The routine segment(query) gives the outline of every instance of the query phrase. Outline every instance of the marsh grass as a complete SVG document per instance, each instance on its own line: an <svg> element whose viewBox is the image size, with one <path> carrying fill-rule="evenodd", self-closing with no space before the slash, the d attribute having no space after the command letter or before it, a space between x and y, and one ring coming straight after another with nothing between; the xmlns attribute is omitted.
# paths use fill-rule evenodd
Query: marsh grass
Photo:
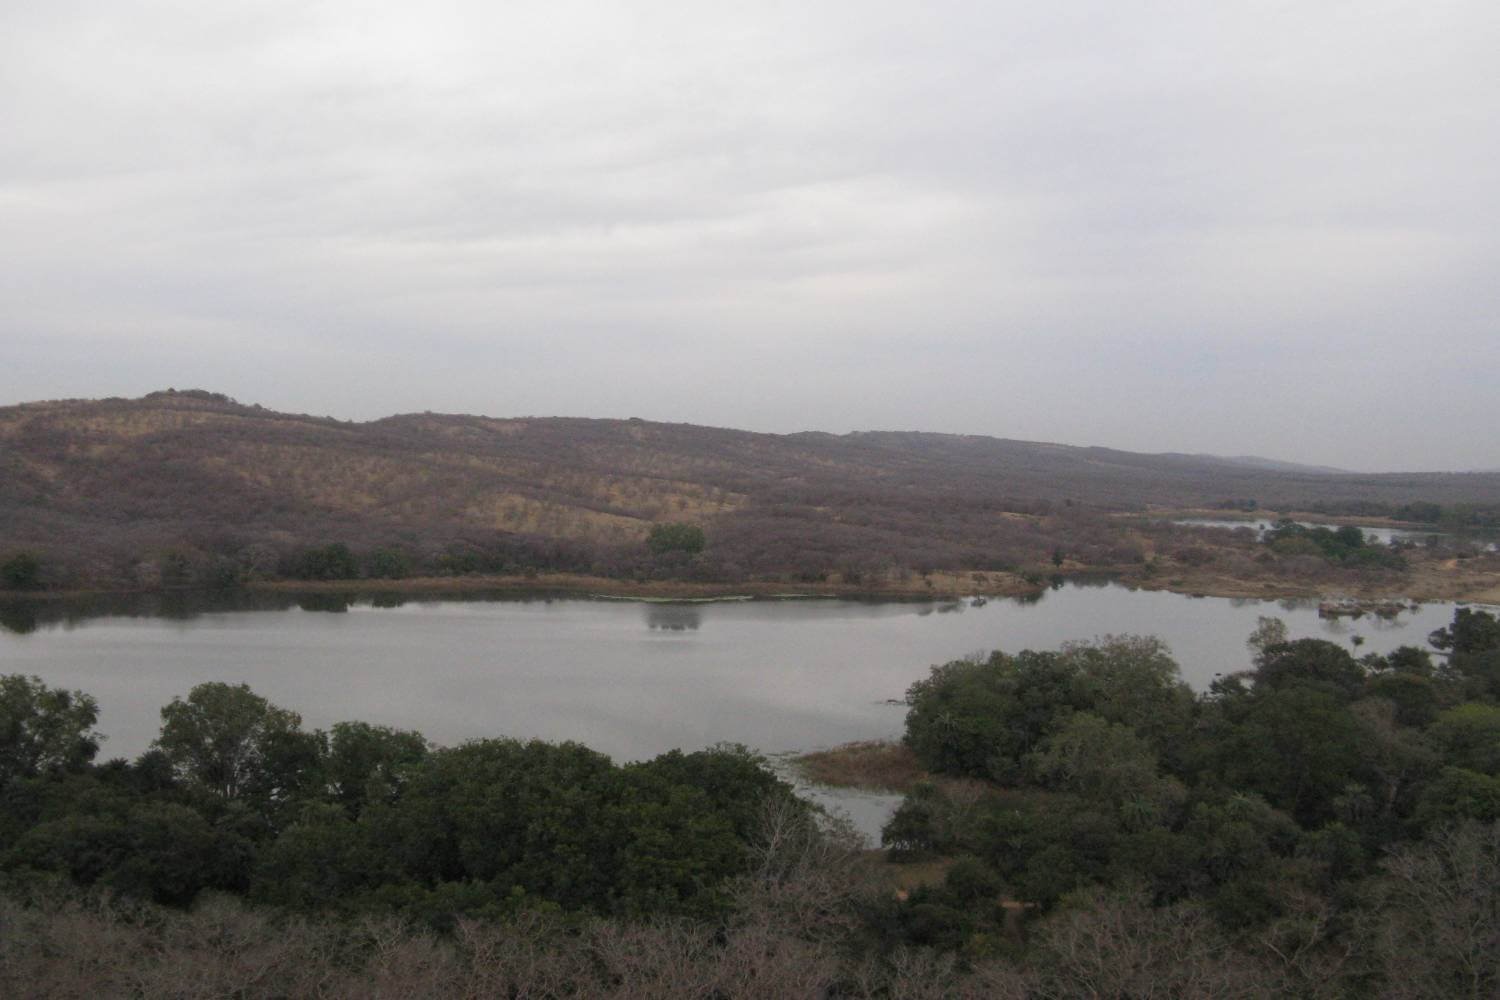
<svg viewBox="0 0 1500 1000"><path fill-rule="evenodd" d="M919 782L931 778L920 766L910 748L897 741L872 740L847 743L827 750L809 753L795 759L795 763L804 776L813 783L836 787L854 788L863 790L906 793Z"/></svg>

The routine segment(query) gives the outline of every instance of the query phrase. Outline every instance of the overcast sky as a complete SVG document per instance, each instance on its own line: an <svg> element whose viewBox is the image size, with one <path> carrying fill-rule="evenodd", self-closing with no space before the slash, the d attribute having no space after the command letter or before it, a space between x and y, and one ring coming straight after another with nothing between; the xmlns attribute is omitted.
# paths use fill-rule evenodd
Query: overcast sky
<svg viewBox="0 0 1500 1000"><path fill-rule="evenodd" d="M653 418L765 430L925 429L1164 451L1254 454L1361 469L1500 468L1500 5L1493 0L1080 2L685 2L0 0L0 403L201 386L269 407L363 419L412 410Z"/></svg>

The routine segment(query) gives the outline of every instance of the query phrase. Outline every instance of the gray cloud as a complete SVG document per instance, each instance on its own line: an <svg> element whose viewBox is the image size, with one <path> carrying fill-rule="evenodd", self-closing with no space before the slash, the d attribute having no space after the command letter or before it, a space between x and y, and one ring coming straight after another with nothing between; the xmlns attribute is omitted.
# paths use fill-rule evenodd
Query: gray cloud
<svg viewBox="0 0 1500 1000"><path fill-rule="evenodd" d="M1252 453L1360 468L1497 467L1498 366L1500 87L1493 69L1500 17L1486 2L1148 3L437 3L423 4L11 0L0 18L0 400L130 393L196 384L276 407L363 418L412 409L653 417L765 429L923 428L1162 450Z"/></svg>

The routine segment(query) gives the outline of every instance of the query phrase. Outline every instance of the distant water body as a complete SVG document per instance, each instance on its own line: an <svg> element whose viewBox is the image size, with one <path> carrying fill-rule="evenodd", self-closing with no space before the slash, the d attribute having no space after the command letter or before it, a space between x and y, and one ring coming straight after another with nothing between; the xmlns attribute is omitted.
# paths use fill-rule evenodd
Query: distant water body
<svg viewBox="0 0 1500 1000"><path fill-rule="evenodd" d="M935 663L994 649L1052 648L1064 641L1120 633L1156 634L1170 645L1187 681L1201 689L1216 675L1247 667L1245 640L1262 614L1285 619L1293 637L1319 637L1349 646L1352 635L1364 637L1360 653L1426 643L1427 633L1451 621L1453 604L1431 603L1395 619L1321 620L1313 602L1234 600L1132 590L1112 585L1063 587L1035 601L993 600L978 608L967 603L870 603L836 600L653 604L566 598L515 600L403 600L398 607L320 598L306 610L284 597L258 610L170 606L107 606L69 620L37 621L33 632L0 629L0 672L37 674L50 684L82 689L99 699L107 755L133 756L144 750L159 728L159 707L204 680L245 682L272 701L300 712L311 727L352 719L417 729L441 744L491 735L578 741L625 760L728 740L771 752L814 749L852 740L900 734L905 690Z"/></svg>
<svg viewBox="0 0 1500 1000"><path fill-rule="evenodd" d="M36 674L50 685L84 690L98 698L105 741L100 758L139 755L159 731L159 707L203 681L244 682L273 702L299 712L310 728L352 719L418 730L440 745L493 736L579 741L623 761L728 741L783 755L902 733L906 689L937 663L992 649L1054 648L1062 641L1123 633L1154 634L1166 640L1194 688L1249 665L1245 641L1261 615L1281 617L1293 638L1323 637L1352 649L1351 638L1363 637L1360 653L1426 644L1427 633L1452 621L1453 604L1428 603L1395 619L1321 620L1314 602L1200 598L1107 585L1067 585L1032 601L891 603L821 600L664 604L564 598L469 600L251 597L2 606L0 617L0 673ZM889 797L836 796L869 832L890 807Z"/></svg>

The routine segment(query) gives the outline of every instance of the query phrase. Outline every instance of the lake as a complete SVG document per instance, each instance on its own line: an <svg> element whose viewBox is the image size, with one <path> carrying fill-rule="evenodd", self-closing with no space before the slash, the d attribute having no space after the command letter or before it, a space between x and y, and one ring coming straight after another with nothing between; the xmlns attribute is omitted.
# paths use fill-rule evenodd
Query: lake
<svg viewBox="0 0 1500 1000"><path fill-rule="evenodd" d="M473 599L287 597L283 595L106 599L80 603L42 602L0 608L0 673L36 674L50 685L84 690L98 699L106 741L99 757L136 756L156 737L160 707L203 681L242 682L320 729L346 719L416 729L442 745L487 735L579 741L623 761L730 740L780 756L902 733L905 690L937 663L992 649L1051 648L1066 640L1129 632L1157 634L1170 644L1188 682L1201 690L1217 675L1247 667L1245 640L1262 614L1281 617L1293 638L1320 637L1347 645L1354 634L1365 638L1360 653L1426 643L1427 633L1452 621L1453 604L1428 603L1395 619L1319 619L1314 602L1200 598L1100 584L1067 584L1034 600L931 603L783 600L666 604L577 598ZM864 831L876 829L893 801L889 796L824 794L849 810Z"/></svg>

